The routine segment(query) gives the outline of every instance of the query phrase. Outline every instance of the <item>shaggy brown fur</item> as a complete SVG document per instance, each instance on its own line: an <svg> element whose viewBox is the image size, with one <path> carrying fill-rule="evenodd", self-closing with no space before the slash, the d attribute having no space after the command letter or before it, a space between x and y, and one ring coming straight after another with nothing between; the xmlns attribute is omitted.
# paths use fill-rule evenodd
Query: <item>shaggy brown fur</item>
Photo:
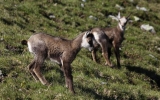
<svg viewBox="0 0 160 100"><path fill-rule="evenodd" d="M118 18L119 22L117 26L113 28L93 28L91 31L93 34L95 38L95 39L100 46L101 46L102 50L102 54L106 60L105 66L106 65L108 65L112 67L113 66L110 61L111 51L111 47L115 48L114 49L114 51L116 56L117 62L117 66L120 68L121 67L120 62L120 53L119 49L121 44L124 39L124 35L125 27L129 19L130 14L128 17L120 17L120 13L119 12ZM96 43L93 45L96 45L94 50L92 52L92 57L95 62L96 62L96 55L97 47L98 47ZM106 36L103 35L105 34Z"/></svg>
<svg viewBox="0 0 160 100"><path fill-rule="evenodd" d="M56 37L46 34L41 33L33 35L29 38L27 42L24 40L23 39L22 44L28 44L28 48L31 53L34 54L34 58L32 62L28 65L29 70L32 75L37 81L40 80L40 81L43 85L47 85L49 84L45 78L42 74L40 69L42 66L45 59L48 58L52 61L58 63L64 73L66 85L72 93L75 93L73 86L73 81L71 65L72 62L75 58L77 54L80 50L83 47L88 49L91 50L93 49L93 45L92 41L93 35L88 32L84 32L79 35L79 36L72 40L63 39L63 38Z"/></svg>

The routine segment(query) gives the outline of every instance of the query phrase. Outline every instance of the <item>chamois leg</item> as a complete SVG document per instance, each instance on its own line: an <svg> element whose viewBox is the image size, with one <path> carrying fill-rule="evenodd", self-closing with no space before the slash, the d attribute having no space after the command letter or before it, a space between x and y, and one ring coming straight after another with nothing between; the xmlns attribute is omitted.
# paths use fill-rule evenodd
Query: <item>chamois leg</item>
<svg viewBox="0 0 160 100"><path fill-rule="evenodd" d="M111 55L111 48L108 48L108 59L110 59Z"/></svg>
<svg viewBox="0 0 160 100"><path fill-rule="evenodd" d="M116 56L117 62L117 67L120 68L121 68L120 61L120 54L119 47L117 46L115 46L114 51Z"/></svg>
<svg viewBox="0 0 160 100"><path fill-rule="evenodd" d="M73 86L73 80L72 71L71 67L69 63L63 63L64 73L66 85L66 87L68 87L70 91L74 94L75 92Z"/></svg>
<svg viewBox="0 0 160 100"><path fill-rule="evenodd" d="M95 50L92 50L92 58L94 62L98 62L97 61L96 53L97 49L93 49Z"/></svg>
<svg viewBox="0 0 160 100"><path fill-rule="evenodd" d="M63 73L63 68L62 64L58 64L60 68L60 69Z"/></svg>
<svg viewBox="0 0 160 100"><path fill-rule="evenodd" d="M62 78L64 75L64 70L62 64L59 64L60 70L60 74Z"/></svg>
<svg viewBox="0 0 160 100"><path fill-rule="evenodd" d="M35 60L34 60L27 66L32 76L33 76L36 81L40 80L38 78L33 71L33 69L35 65Z"/></svg>
<svg viewBox="0 0 160 100"><path fill-rule="evenodd" d="M35 67L33 69L34 72L39 79L42 84L44 85L48 85L48 83L44 76L42 74L40 68L41 68L44 61L46 57L44 55L40 55L40 54L36 56L35 61Z"/></svg>
<svg viewBox="0 0 160 100"><path fill-rule="evenodd" d="M108 46L105 45L108 43L102 42L100 45L102 49L102 54L106 61L105 65L110 65L108 66L112 67L112 64L109 58L108 51Z"/></svg>

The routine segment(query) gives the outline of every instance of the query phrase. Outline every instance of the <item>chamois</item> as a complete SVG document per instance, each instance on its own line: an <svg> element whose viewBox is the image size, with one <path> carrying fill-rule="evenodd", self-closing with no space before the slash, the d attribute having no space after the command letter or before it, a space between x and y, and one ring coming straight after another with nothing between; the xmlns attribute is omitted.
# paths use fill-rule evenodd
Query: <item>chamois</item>
<svg viewBox="0 0 160 100"><path fill-rule="evenodd" d="M111 50L112 46L113 46L117 61L117 67L119 68L121 67L120 62L120 53L119 49L121 44L124 39L124 35L125 27L128 21L129 21L129 17L130 15L127 17L123 16L122 18L120 15L120 11L118 14L118 21L119 21L117 26L112 28L93 28L91 31L94 36L96 41L98 42L93 44L96 45L93 51L92 50L92 55L93 61L97 62L96 61L96 55L97 47L98 49L97 43L101 46L102 50L102 53L104 57L106 60L106 61L105 65L109 65L109 66L113 67L112 63L110 62ZM106 41L101 41L104 40L105 37ZM103 35L106 34L106 36Z"/></svg>
<svg viewBox="0 0 160 100"><path fill-rule="evenodd" d="M77 54L83 46L83 48L85 48L89 49L89 51L93 50L93 45L92 41L93 35L92 33L91 35L89 31L86 31L77 36L76 38L72 40L68 40L63 38L51 36L51 35L43 33L38 33L31 36L28 40L29 41L23 40L22 43L24 45L28 45L29 52L30 52L34 55L34 59L33 60L28 66L29 71L36 81L40 80L40 82L44 85L50 85L42 74L40 70L45 59L48 58L52 61L56 62L61 68L64 74L65 78L66 87L74 94L75 92L73 86L73 79L71 65L72 62L75 58Z"/></svg>

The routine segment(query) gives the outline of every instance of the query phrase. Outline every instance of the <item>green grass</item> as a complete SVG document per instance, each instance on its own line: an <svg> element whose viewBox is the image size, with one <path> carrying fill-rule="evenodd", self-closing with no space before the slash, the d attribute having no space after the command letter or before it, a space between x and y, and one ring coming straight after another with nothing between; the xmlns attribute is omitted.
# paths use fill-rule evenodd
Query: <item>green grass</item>
<svg viewBox="0 0 160 100"><path fill-rule="evenodd" d="M149 1L145 0L136 0L132 3L127 0L86 0L86 2L79 0L1 0L0 3L0 53L0 69L3 73L3 77L0 76L0 100L54 100L52 99L60 100L84 100L88 99L95 100L93 99L112 100L160 100L160 51L157 49L160 48L160 32L159 34L160 26L160 2L156 0ZM125 16L132 13L131 18L133 20L133 16L137 16L142 19L138 22L128 23L126 29L125 36L126 40L122 43L121 58L122 69L114 69L104 66L104 59L101 54L100 49L98 53L97 52L99 64L92 61L90 52L84 49L81 50L72 64L75 93L73 96L65 86L65 80L63 75L60 70L59 66L52 62L48 61L44 63L43 73L48 81L52 83L49 87L43 86L40 82L36 82L30 74L26 66L32 61L33 57L28 51L27 47L21 45L21 40L30 38L28 37L37 32L42 32L57 36L63 37L68 39L72 39L82 32L95 27L106 27L110 26L113 27L117 25L117 22L107 17L110 14L117 15L119 9L115 8L116 3L126 8L120 13ZM140 24L149 24L153 26L157 33L153 35L152 33L140 30ZM145 12L136 10L136 5L147 8L151 11ZM117 64L114 53L111 58L114 65ZM92 15L97 20L88 17ZM50 18L51 14L55 16L55 18ZM82 2L85 7L80 7Z"/></svg>

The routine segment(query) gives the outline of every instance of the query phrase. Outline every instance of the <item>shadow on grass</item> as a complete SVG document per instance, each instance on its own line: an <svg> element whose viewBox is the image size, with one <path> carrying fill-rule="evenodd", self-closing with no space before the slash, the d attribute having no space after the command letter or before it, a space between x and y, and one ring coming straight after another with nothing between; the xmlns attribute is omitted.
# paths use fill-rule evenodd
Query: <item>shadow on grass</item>
<svg viewBox="0 0 160 100"><path fill-rule="evenodd" d="M54 71L53 70L57 72L57 74L60 74L60 77L56 78L56 76L54 77L47 77L46 75L46 79L47 79L49 83L51 83L55 81L60 82L58 83L64 84L65 81L63 80L65 79L64 74L60 67L58 65L58 67L54 65L51 67L49 67L45 69L42 68L42 70L46 71L43 73L46 73L50 71Z"/></svg>
<svg viewBox="0 0 160 100"><path fill-rule="evenodd" d="M94 95L94 99L97 100L113 100L113 98L110 98L106 96L98 94L92 89L84 87L80 85L79 85L76 87L83 91L87 94L89 94Z"/></svg>
<svg viewBox="0 0 160 100"><path fill-rule="evenodd" d="M156 86L158 86L158 88L160 89L160 76L159 75L157 75L155 71L149 71L149 70L140 67L140 66L130 66L130 65L126 65L126 67L129 71L133 71L140 74L145 74L146 76L150 77L150 79L153 79L151 80L150 83L152 85L152 88L155 88L155 86L153 81L155 81L156 82ZM152 81L152 80L154 80Z"/></svg>
<svg viewBox="0 0 160 100"><path fill-rule="evenodd" d="M79 89L80 90L81 90L85 93L92 95L94 98L95 99L99 99L97 100L101 99L108 100L113 100L113 98L109 97L105 96L107 95L102 95L95 93L97 92L93 90L95 89L84 87L83 86L79 84L80 85L76 86L74 84L74 87ZM51 68L47 68L46 72L48 70L55 70L60 73L60 77L55 79L52 77L46 77L47 79L50 83L54 83L54 81L56 81L61 84L65 84L65 78L63 73L60 68L56 67L49 67ZM73 75L73 79L74 81L74 77Z"/></svg>

